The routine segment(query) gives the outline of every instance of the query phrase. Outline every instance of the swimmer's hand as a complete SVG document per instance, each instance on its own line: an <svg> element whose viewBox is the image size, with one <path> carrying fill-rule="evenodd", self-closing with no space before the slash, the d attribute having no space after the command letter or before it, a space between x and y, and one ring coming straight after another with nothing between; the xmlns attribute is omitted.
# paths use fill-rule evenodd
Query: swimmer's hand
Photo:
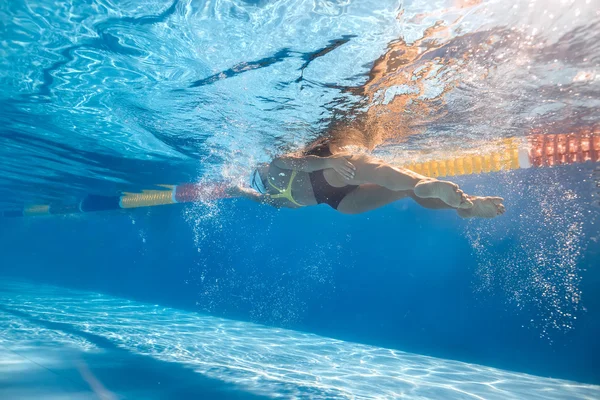
<svg viewBox="0 0 600 400"><path fill-rule="evenodd" d="M347 180L353 179L355 175L356 167L343 156L332 156L327 158L327 167L333 169L337 172L344 178Z"/></svg>

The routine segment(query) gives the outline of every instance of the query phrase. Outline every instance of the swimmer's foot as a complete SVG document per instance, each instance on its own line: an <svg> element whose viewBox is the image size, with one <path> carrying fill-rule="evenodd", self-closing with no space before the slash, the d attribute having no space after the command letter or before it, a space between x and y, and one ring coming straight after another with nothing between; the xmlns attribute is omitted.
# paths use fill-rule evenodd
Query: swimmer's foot
<svg viewBox="0 0 600 400"><path fill-rule="evenodd" d="M457 209L458 215L464 218L470 218L474 217L485 218L493 218L505 213L505 208L502 203L504 199L500 197L485 197L469 196L470 201L473 203L473 207L466 209Z"/></svg>
<svg viewBox="0 0 600 400"><path fill-rule="evenodd" d="M474 206L473 204L467 195L454 183L446 181L433 180L429 180L418 183L415 187L414 190L415 195L422 198L436 198L441 200L445 203L454 208L461 209L468 209Z"/></svg>

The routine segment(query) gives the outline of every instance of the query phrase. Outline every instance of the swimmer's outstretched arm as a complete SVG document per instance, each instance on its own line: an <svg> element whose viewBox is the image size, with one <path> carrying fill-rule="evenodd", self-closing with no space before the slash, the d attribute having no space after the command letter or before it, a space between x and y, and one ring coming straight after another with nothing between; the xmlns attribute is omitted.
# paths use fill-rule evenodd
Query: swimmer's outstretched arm
<svg viewBox="0 0 600 400"><path fill-rule="evenodd" d="M312 172L325 169L333 169L347 179L351 179L354 178L356 167L343 156L339 156L321 157L309 155L300 157L290 156L283 156L273 160L272 164L282 169L286 169L307 172Z"/></svg>
<svg viewBox="0 0 600 400"><path fill-rule="evenodd" d="M227 189L227 193L233 197L238 198L240 197L249 199L258 203L270 205L277 208L270 197L261 194L256 192L256 191L239 186L233 186Z"/></svg>

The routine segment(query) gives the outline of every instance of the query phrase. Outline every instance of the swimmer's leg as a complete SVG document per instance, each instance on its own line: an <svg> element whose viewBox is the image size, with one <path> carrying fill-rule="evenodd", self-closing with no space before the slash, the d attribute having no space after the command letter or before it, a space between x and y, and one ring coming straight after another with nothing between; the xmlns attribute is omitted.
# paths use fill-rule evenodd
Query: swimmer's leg
<svg viewBox="0 0 600 400"><path fill-rule="evenodd" d="M379 185L373 184L363 184L349 193L342 199L337 208L338 211L344 214L359 214L379 208L396 201L411 196L412 191L393 191Z"/></svg>
<svg viewBox="0 0 600 400"><path fill-rule="evenodd" d="M424 199L412 194L410 197L423 207L431 209L446 209L451 208L456 210L459 216L463 218L470 218L474 217L483 218L493 218L503 214L505 212L505 208L503 204L504 199L500 197L481 197L468 195L469 200L473 203L473 207L465 209L451 207L447 205L439 199Z"/></svg>
<svg viewBox="0 0 600 400"><path fill-rule="evenodd" d="M335 186L342 186L350 184L359 185L370 183L381 186L393 191L401 191L412 190L417 197L439 199L451 207L460 208L471 208L472 204L466 195L460 190L456 184L423 176L407 169L394 167L368 156L362 155L348 156L348 160L354 165L356 169L354 178L350 180L345 179L335 171L330 169L325 171L325 176L329 183Z"/></svg>
<svg viewBox="0 0 600 400"><path fill-rule="evenodd" d="M432 209L457 209L454 207L452 207L442 201L443 200L432 198L421 198L417 196L412 192L410 196L413 200L421 206L425 208Z"/></svg>
<svg viewBox="0 0 600 400"><path fill-rule="evenodd" d="M456 208L450 207L438 199L426 199L420 198L413 194L410 197L423 207L431 209L444 209L451 208L456 209L458 215L464 218L470 218L474 217L483 218L494 218L505 213L505 207L503 204L504 199L500 197L490 197L468 196L469 200L473 203L473 207L466 209Z"/></svg>
<svg viewBox="0 0 600 400"><path fill-rule="evenodd" d="M457 209L448 205L439 199L429 198L421 198L415 195L413 191L394 191L378 185L372 184L365 184L360 186L343 198L337 209L338 211L345 214L359 214L379 208L396 201L409 197L423 207L430 209L456 209L459 215L464 218L476 217L491 218L503 214L505 210L502 204L503 199L499 197L484 197L468 196L474 204L473 210L469 209Z"/></svg>
<svg viewBox="0 0 600 400"><path fill-rule="evenodd" d="M505 208L503 204L503 198L499 197L485 197L469 196L469 198L473 204L473 207L466 209L457 209L458 215L464 218L470 218L474 217L485 218L492 218L501 215L505 212Z"/></svg>
<svg viewBox="0 0 600 400"><path fill-rule="evenodd" d="M424 208L433 209L454 209L439 199L425 199L417 197L411 190L401 191L394 191L375 184L364 184L355 189L344 197L338 206L337 210L342 213L347 214L359 214L379 208L396 201L406 198L411 198Z"/></svg>

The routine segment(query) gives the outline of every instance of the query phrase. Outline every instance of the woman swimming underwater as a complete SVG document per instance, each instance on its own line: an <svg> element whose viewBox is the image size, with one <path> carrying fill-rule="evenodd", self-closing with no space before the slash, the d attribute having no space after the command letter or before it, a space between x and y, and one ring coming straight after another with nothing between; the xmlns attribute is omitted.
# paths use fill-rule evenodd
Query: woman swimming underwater
<svg viewBox="0 0 600 400"><path fill-rule="evenodd" d="M297 208L325 203L339 212L346 214L358 214L378 208L398 200L409 197L425 208L436 209L455 209L462 218L477 217L492 218L505 213L502 197L481 197L467 195L454 183L426 177L406 169L394 167L384 162L363 154L358 155L345 152L330 142L320 142L310 147L302 153L281 156L268 163L259 165L251 175L251 189L237 186L230 189L231 194L244 197L276 207Z"/></svg>

